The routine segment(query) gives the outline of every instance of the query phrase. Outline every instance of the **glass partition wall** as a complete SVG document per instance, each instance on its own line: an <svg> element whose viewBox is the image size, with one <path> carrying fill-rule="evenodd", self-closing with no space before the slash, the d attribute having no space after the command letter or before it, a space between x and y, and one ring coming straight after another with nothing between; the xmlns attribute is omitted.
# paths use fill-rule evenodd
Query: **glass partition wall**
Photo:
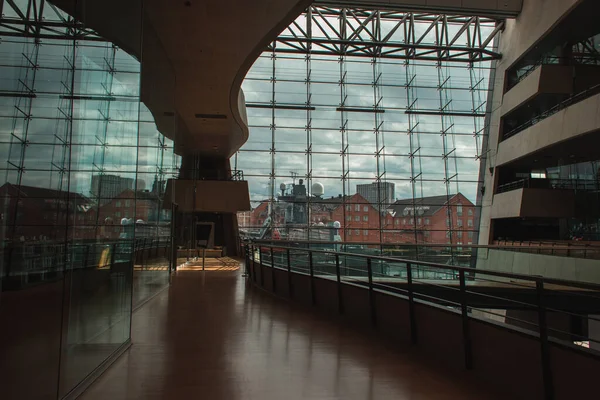
<svg viewBox="0 0 600 400"><path fill-rule="evenodd" d="M0 374L2 399L61 398L69 393L105 361L129 343L132 308L169 283L167 252L170 228L170 214L161 208L166 179L177 175L179 159L173 152L173 143L157 130L152 114L140 99L140 60L99 36L48 1L17 0L3 3L0 30L0 231L3 256L0 260Z"/></svg>
<svg viewBox="0 0 600 400"><path fill-rule="evenodd" d="M235 168L243 170L249 182L253 211L238 216L242 234L252 238L350 242L352 252L384 251L387 255L411 256L432 261L469 263L470 252L466 246L477 242L481 185L480 167L485 154L485 120L490 79L496 57L494 42L501 22L484 18L404 13L400 12L313 6L279 36L254 64L244 82L251 136L235 157ZM450 257L457 252L464 261Z"/></svg>

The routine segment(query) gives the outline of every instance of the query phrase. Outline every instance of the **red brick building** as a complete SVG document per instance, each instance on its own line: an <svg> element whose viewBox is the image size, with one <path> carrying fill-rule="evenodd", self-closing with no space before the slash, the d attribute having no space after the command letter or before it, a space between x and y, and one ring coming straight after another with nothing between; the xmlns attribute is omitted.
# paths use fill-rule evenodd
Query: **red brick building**
<svg viewBox="0 0 600 400"><path fill-rule="evenodd" d="M403 242L396 232L412 231L413 239L409 243L456 244L472 244L474 240L476 227L475 218L475 206L462 193L449 196L436 196L413 199L399 200L386 210L384 229L391 229L390 235L383 238L385 243Z"/></svg>
<svg viewBox="0 0 600 400"><path fill-rule="evenodd" d="M343 242L366 243L412 244L418 243L441 244L473 244L475 236L475 206L462 193L448 196L436 196L413 199L398 200L387 209L380 212L360 194L326 199L311 198L309 219L311 225L326 224L337 221L342 225L339 234ZM250 226L257 228L261 227L268 216L268 200L265 200L251 212ZM273 214L276 226L283 226L285 217L284 206L275 201Z"/></svg>
<svg viewBox="0 0 600 400"><path fill-rule="evenodd" d="M95 213L90 200L81 194L45 188L22 185L18 186L7 182L0 189L0 207L2 211L0 218L5 222L1 240L27 241L34 240L62 240L66 237L74 239L88 239L94 237L94 231L86 227L95 220Z"/></svg>
<svg viewBox="0 0 600 400"><path fill-rule="evenodd" d="M375 207L359 194L346 197L344 204L340 204L332 213L331 218L332 221L339 221L341 225L340 234L342 241L347 242L380 242L379 225L380 212Z"/></svg>

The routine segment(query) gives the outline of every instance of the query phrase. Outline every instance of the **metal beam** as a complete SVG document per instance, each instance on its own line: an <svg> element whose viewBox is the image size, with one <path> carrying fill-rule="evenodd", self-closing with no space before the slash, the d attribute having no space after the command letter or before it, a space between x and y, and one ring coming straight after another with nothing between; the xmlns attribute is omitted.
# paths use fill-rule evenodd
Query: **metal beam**
<svg viewBox="0 0 600 400"><path fill-rule="evenodd" d="M319 6L311 6L305 14L281 33L269 48L282 53L313 54L343 56L375 57L401 59L466 62L467 63L500 59L501 55L493 49L493 40L501 31L502 21L493 18L420 14L392 11L386 11L345 8L335 8ZM448 35L449 31L455 32L450 39ZM415 32L421 32L417 39Z"/></svg>
<svg viewBox="0 0 600 400"><path fill-rule="evenodd" d="M7 6L13 10L17 17L2 17L0 20L0 36L13 37L24 37L41 39L74 40L106 41L106 39L102 38L94 31L85 27L83 23L76 21L69 17L65 18L62 16L59 10L45 0L30 0L27 4L26 10L21 8L12 0L6 0ZM48 19L44 18L46 13L56 13L52 17L58 17L62 19L61 21L56 21L52 18ZM0 5L4 4L0 1Z"/></svg>
<svg viewBox="0 0 600 400"><path fill-rule="evenodd" d="M411 12L444 14L453 14L475 16L484 16L498 18L515 18L521 13L523 0L506 1L488 0L479 0L471 2L478 5L466 6L461 4L465 2L445 0L429 0L425 1L421 0L315 0L314 4L318 6L343 7L374 8L384 10L388 9L395 10L400 10Z"/></svg>
<svg viewBox="0 0 600 400"><path fill-rule="evenodd" d="M373 10L358 8L334 8L327 6L310 6L302 16L284 30L268 49L276 48L280 53L331 55L336 56L379 57L383 59L404 59L438 61L450 61L468 63L500 59L501 55L493 49L493 39L501 32L502 21L487 17L421 14L391 10ZM53 7L44 0L30 0L29 17L11 0L7 0L9 7L16 9L17 17L0 19L0 36L45 38L50 39L105 40L81 23L70 18L61 21L45 20L41 15L45 5ZM456 32L451 39L447 36L449 31Z"/></svg>

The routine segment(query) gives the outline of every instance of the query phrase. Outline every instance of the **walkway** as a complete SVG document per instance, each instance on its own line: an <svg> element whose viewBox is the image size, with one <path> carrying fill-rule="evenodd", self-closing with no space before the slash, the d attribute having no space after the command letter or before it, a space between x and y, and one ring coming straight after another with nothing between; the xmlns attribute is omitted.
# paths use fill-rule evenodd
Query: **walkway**
<svg viewBox="0 0 600 400"><path fill-rule="evenodd" d="M138 310L133 317L133 346L81 397L85 400L99 399L204 399L219 400L258 399L262 400L331 399L412 399L493 399L490 393L466 380L465 374L439 370L416 357L390 348L366 334L357 332L316 312L286 303L246 285L240 271L219 270L215 271L178 271L170 289L164 291Z"/></svg>

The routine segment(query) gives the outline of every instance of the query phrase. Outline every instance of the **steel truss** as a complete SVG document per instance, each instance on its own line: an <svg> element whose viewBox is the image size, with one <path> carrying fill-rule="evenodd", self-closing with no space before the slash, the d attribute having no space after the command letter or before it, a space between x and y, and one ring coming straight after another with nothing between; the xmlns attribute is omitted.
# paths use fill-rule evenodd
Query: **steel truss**
<svg viewBox="0 0 600 400"><path fill-rule="evenodd" d="M504 27L504 20L474 16L451 16L447 15L352 8L336 8L325 6L311 6L276 38L267 50L275 48L281 53L312 54L442 61L475 62L500 59L502 55L493 49L493 41ZM3 16L0 20L0 37L31 37L39 39L66 39L104 41L98 34L45 0L30 0L24 5L17 5L14 0L4 0Z"/></svg>
<svg viewBox="0 0 600 400"><path fill-rule="evenodd" d="M312 6L279 35L268 49L284 53L311 54L426 60L436 61L476 62L500 59L502 55L493 49L493 41L504 28L504 20L474 16L459 16L351 8L334 8L323 6Z"/></svg>
<svg viewBox="0 0 600 400"><path fill-rule="evenodd" d="M16 4L14 0L4 0L4 6L0 20L0 36L5 37L26 37L40 39L72 40L107 41L90 29L86 28L82 22L76 20L46 0L30 0L25 4L20 5Z"/></svg>
<svg viewBox="0 0 600 400"><path fill-rule="evenodd" d="M589 64L596 65L600 64L600 52L597 50L598 38L595 36L586 39L580 42L573 45L572 50L573 54L572 55L573 59L579 64Z"/></svg>

